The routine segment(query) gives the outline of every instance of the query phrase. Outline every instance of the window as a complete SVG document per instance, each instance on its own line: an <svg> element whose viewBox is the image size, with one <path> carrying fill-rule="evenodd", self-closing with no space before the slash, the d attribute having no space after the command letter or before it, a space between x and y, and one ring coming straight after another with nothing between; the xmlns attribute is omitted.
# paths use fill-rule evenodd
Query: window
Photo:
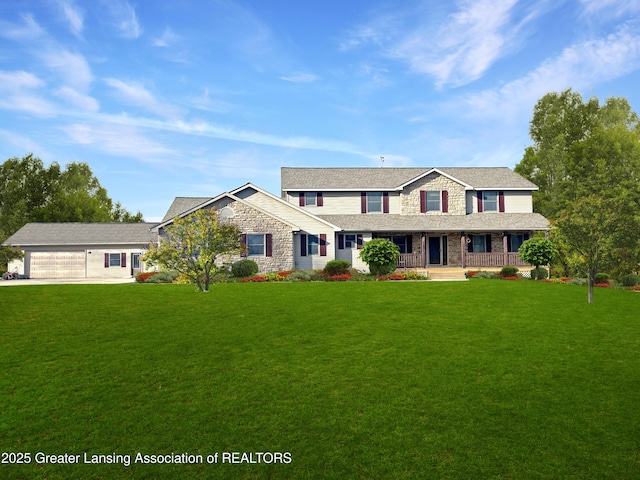
<svg viewBox="0 0 640 480"><path fill-rule="evenodd" d="M412 253L412 239L411 235L378 235L374 238L381 238L386 239L392 242L399 247L401 254L408 253Z"/></svg>
<svg viewBox="0 0 640 480"><path fill-rule="evenodd" d="M440 203L441 191L426 191L426 207L427 211L440 211Z"/></svg>
<svg viewBox="0 0 640 480"><path fill-rule="evenodd" d="M486 241L484 236L477 235L473 235L472 238L472 252L477 253L484 253L486 250Z"/></svg>
<svg viewBox="0 0 640 480"><path fill-rule="evenodd" d="M371 192L367 194L367 212L382 212L382 196L383 196L381 192Z"/></svg>
<svg viewBox="0 0 640 480"><path fill-rule="evenodd" d="M307 235L307 255L317 255L319 252L319 240L318 236L314 235Z"/></svg>
<svg viewBox="0 0 640 480"><path fill-rule="evenodd" d="M300 252L301 256L309 256L314 255L327 256L327 247L326 234L315 235L307 234L300 234Z"/></svg>
<svg viewBox="0 0 640 480"><path fill-rule="evenodd" d="M342 250L345 249L361 249L363 244L362 234L337 234L338 242L338 249Z"/></svg>
<svg viewBox="0 0 640 480"><path fill-rule="evenodd" d="M127 260L127 253L104 253L104 268L116 267L120 267L125 268L127 263L126 258Z"/></svg>
<svg viewBox="0 0 640 480"><path fill-rule="evenodd" d="M316 194L314 193L309 192L305 192L304 197L304 201L306 206L315 206L316 204Z"/></svg>
<svg viewBox="0 0 640 480"><path fill-rule="evenodd" d="M490 233L485 235L469 235L468 246L468 253L491 253L492 251L491 241L492 237Z"/></svg>
<svg viewBox="0 0 640 480"><path fill-rule="evenodd" d="M315 206L319 207L323 206L323 196L322 192L299 192L299 206L303 207L304 206Z"/></svg>
<svg viewBox="0 0 640 480"><path fill-rule="evenodd" d="M523 233L525 234L508 234L508 252L518 252L519 248L525 241L529 239L529 234Z"/></svg>
<svg viewBox="0 0 640 480"><path fill-rule="evenodd" d="M247 254L249 256L263 256L265 253L265 238L264 234L247 234L246 238Z"/></svg>
<svg viewBox="0 0 640 480"><path fill-rule="evenodd" d="M346 235L345 236L345 248L354 248L356 245L356 235L354 234L348 234Z"/></svg>
<svg viewBox="0 0 640 480"><path fill-rule="evenodd" d="M498 211L498 195L496 191L483 191L483 209L486 213L486 211Z"/></svg>
<svg viewBox="0 0 640 480"><path fill-rule="evenodd" d="M119 253L110 253L109 256L109 267L120 267L121 265L121 254Z"/></svg>

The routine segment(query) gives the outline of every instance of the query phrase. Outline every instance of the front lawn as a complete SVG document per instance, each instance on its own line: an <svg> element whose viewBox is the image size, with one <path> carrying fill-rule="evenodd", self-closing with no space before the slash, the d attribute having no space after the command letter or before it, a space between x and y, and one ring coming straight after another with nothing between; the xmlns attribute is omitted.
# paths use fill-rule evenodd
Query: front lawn
<svg viewBox="0 0 640 480"><path fill-rule="evenodd" d="M30 453L30 465L0 465L0 477L17 479L157 478L336 478L493 478L497 479L548 478L637 478L640 467L638 392L640 388L640 296L635 292L599 289L594 304L587 304L585 287L539 283L472 280L468 282L258 283L213 285L209 294L196 293L191 285L67 285L0 288L0 451L7 462L18 458L5 452ZM171 455L202 455L203 464L134 464L137 452L143 455ZM80 464L35 463L35 454L79 455ZM83 464L86 457L117 460L117 464ZM223 452L239 452L236 463L222 463ZM206 457L218 452L218 463L207 464ZM121 463L129 455L131 466Z"/></svg>

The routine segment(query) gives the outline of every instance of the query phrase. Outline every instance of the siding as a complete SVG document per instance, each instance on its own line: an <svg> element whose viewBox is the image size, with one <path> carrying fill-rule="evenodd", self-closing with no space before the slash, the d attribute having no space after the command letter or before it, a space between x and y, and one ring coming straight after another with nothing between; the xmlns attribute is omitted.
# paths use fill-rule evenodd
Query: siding
<svg viewBox="0 0 640 480"><path fill-rule="evenodd" d="M361 214L360 203L361 191L355 192L323 192L323 207L311 206L306 206L302 208L312 214L317 215L354 214ZM388 192L389 204L389 214L401 214L400 192ZM298 192L286 195L286 200L293 205L298 206Z"/></svg>

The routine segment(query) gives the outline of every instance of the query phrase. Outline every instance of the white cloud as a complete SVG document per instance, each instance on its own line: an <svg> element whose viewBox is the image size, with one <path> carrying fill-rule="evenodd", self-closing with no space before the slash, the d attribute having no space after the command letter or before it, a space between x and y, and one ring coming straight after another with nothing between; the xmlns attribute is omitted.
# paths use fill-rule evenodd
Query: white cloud
<svg viewBox="0 0 640 480"><path fill-rule="evenodd" d="M65 18L69 24L70 29L73 35L80 38L84 27L84 16L82 11L77 6L72 3L74 2L70 0L68 1L61 1L60 4L63 14Z"/></svg>
<svg viewBox="0 0 640 480"><path fill-rule="evenodd" d="M279 79L286 81L294 83L307 83L314 82L320 78L314 74L298 72L288 76L283 76Z"/></svg>
<svg viewBox="0 0 640 480"><path fill-rule="evenodd" d="M586 89L598 84L621 77L640 68L640 35L624 25L616 32L606 37L588 41L567 47L555 58L546 61L524 77L508 83L497 89L488 90L467 97L466 102L477 115L502 117L521 114L524 110L528 113L539 98L551 91L560 91L570 87L577 90Z"/></svg>
<svg viewBox="0 0 640 480"><path fill-rule="evenodd" d="M99 102L95 98L77 91L71 87L65 86L56 91L56 95L82 110L90 112L95 112L99 110Z"/></svg>
<svg viewBox="0 0 640 480"><path fill-rule="evenodd" d="M103 81L116 90L120 98L125 102L131 105L141 107L151 112L166 118L174 118L181 116L181 110L177 107L171 104L162 102L155 98L154 95L138 83L127 83L118 79L108 78Z"/></svg>
<svg viewBox="0 0 640 480"><path fill-rule="evenodd" d="M4 72L0 71L0 109L19 111L42 117L50 117L55 115L55 107L49 102L33 91L45 86L44 82L33 74L24 71Z"/></svg>
<svg viewBox="0 0 640 480"><path fill-rule="evenodd" d="M153 164L167 164L167 158L177 153L174 151L145 137L134 127L126 125L109 123L91 125L87 124L72 124L61 128L72 141L78 144L88 146L105 153L122 157L132 158Z"/></svg>
<svg viewBox="0 0 640 480"><path fill-rule="evenodd" d="M93 80L93 76L89 64L82 55L73 53L56 46L45 50L40 54L44 64L55 71L67 84L72 86L77 89L85 91L88 89Z"/></svg>
<svg viewBox="0 0 640 480"><path fill-rule="evenodd" d="M0 21L0 36L17 41L25 40L28 41L32 41L42 36L44 33L43 29L38 25L31 15L23 15L24 25L18 25L8 22Z"/></svg>
<svg viewBox="0 0 640 480"><path fill-rule="evenodd" d="M167 26L163 32L162 36L153 40L152 43L153 46L162 47L167 47L175 43L180 37L176 34L169 28Z"/></svg>
<svg viewBox="0 0 640 480"><path fill-rule="evenodd" d="M581 0L585 14L593 14L611 16L620 16L626 13L633 13L640 12L640 0L626 0L622 1L618 0Z"/></svg>
<svg viewBox="0 0 640 480"><path fill-rule="evenodd" d="M142 33L142 29L139 23L135 10L131 4L123 0L103 0L103 4L109 13L112 25L119 31L122 37L130 39L135 39L140 37Z"/></svg>
<svg viewBox="0 0 640 480"><path fill-rule="evenodd" d="M367 44L374 45L381 55L408 64L413 71L432 77L437 87L465 85L482 77L497 60L519 48L517 36L527 24L552 7L547 0L519 5L517 0L457 0L454 11L448 14L442 10L443 6L432 8L429 2L421 2L419 8L409 8L389 14L381 14L366 25L362 25L352 30L349 38L341 43L341 49L346 50Z"/></svg>

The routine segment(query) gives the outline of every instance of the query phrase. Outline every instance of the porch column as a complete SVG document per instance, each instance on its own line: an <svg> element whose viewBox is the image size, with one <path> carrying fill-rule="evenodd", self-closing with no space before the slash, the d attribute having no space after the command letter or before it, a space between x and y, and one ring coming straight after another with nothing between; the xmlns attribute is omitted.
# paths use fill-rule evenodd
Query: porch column
<svg viewBox="0 0 640 480"><path fill-rule="evenodd" d="M465 269L465 257L466 243L465 236L464 232L461 232L461 238L460 242L461 248L461 267Z"/></svg>
<svg viewBox="0 0 640 480"><path fill-rule="evenodd" d="M423 232L421 235L421 264L422 268L426 268L426 234Z"/></svg>
<svg viewBox="0 0 640 480"><path fill-rule="evenodd" d="M508 264L508 237L506 233L507 232L503 232L503 266L507 266Z"/></svg>

